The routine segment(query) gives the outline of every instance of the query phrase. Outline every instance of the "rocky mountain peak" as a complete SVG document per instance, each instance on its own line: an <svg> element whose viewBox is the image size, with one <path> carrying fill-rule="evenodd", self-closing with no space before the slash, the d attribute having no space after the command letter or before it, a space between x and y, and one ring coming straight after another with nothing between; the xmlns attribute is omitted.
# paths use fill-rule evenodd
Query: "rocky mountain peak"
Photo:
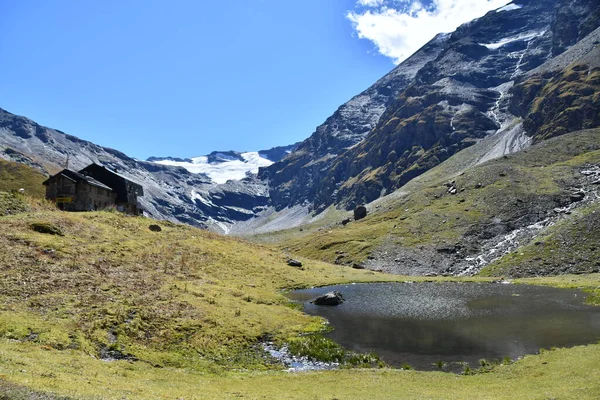
<svg viewBox="0 0 600 400"><path fill-rule="evenodd" d="M413 178L481 139L494 134L508 135L513 146L507 146L504 151L513 151L530 142L526 130L517 127L520 117L511 112L511 89L521 76L550 60L586 36L598 26L598 5L587 0L575 1L528 0L515 2L461 26L453 33L439 35L371 87L342 106L289 156L279 162L260 170L259 176L269 182L272 201L277 210L299 204L310 204L316 211L334 203L350 208L362 203L367 203L401 186Z"/></svg>

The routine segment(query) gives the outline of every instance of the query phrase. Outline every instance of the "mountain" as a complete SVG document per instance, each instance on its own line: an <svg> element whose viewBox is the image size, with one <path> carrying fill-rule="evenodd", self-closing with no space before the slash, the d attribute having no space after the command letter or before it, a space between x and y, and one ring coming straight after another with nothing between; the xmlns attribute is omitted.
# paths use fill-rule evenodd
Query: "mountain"
<svg viewBox="0 0 600 400"><path fill-rule="evenodd" d="M148 215L157 218L178 221L227 233L231 231L242 234L274 231L313 222L322 217L322 211L332 206L342 210L372 202L401 188L413 179L449 159L462 150L484 141L486 152L481 154L474 165L520 150L539 142L577 130L600 126L598 87L600 6L593 0L524 0L512 3L461 26L453 33L440 34L370 87L337 109L311 136L301 143L257 152L219 151L195 158L151 157L146 161L136 160L116 150L99 146L0 109L0 157L27 164L47 173L55 172L64 166L67 159L71 168L81 168L92 162L100 163L143 185L146 194L141 202Z"/></svg>
<svg viewBox="0 0 600 400"><path fill-rule="evenodd" d="M277 211L303 204L318 212L331 205L350 209L359 204L368 203L401 187L412 179L486 137L496 135L502 138L502 146L495 149L488 158L521 149L538 140L579 129L598 126L597 82L594 63L598 49L597 30L600 19L600 6L596 1L582 0L575 1L523 0L490 12L484 16L461 26L452 34L440 34L374 85L342 106L289 156L259 171L259 177L268 181L272 204ZM579 58L581 65L557 73L536 69L546 63L570 64ZM558 61L571 47L577 47L580 51ZM589 35L587 45L576 46ZM569 97L562 94L571 88ZM570 107L580 107L576 113Z"/></svg>
<svg viewBox="0 0 600 400"><path fill-rule="evenodd" d="M188 166L185 160L153 159L155 162L136 160L119 151L94 144L58 130L42 126L31 120L0 109L0 158L29 165L47 174L56 173L68 163L69 168L78 170L93 162L98 163L142 185L145 193L140 202L147 215L154 218L181 222L226 233L234 222L250 218L269 204L268 191L264 183L251 174L246 177L246 172L255 170L258 164L272 163L266 156L276 160L288 151L291 147L276 148L255 153L215 152L206 157L205 166L213 166L213 171L191 171L177 164ZM216 184L211 177L213 173L219 176L231 174L230 178L238 179ZM231 169L232 159L245 159L241 169ZM192 159L189 166L197 166Z"/></svg>

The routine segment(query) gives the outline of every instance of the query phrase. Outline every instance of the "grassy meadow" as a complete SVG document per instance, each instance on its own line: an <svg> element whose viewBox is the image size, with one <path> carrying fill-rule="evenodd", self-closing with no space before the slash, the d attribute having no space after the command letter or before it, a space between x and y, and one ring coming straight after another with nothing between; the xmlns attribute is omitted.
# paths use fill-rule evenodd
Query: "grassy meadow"
<svg viewBox="0 0 600 400"><path fill-rule="evenodd" d="M325 259L338 245L362 255L393 229L391 212L403 213L402 207L369 216L366 220L348 225L349 231L308 229L313 241L289 231L290 246L262 245L219 235L188 226L130 216L110 211L78 213L59 212L47 201L3 187L0 199L0 399L22 400L105 399L394 399L398 398L483 399L591 399L600 398L600 343L566 349L544 350L506 365L491 366L462 375L389 368L373 359L358 357L314 336L328 328L322 319L306 315L284 296L284 290L350 282L409 281L492 281L494 277L451 278L395 276L316 261L311 257ZM298 347L322 358L341 354L360 361L334 371L291 373L264 352L261 344L266 341ZM519 279L514 282L579 288L589 292L588 303L600 304L600 274ZM567 224L548 234L547 242L584 228ZM436 187L425 185L433 197L424 205L404 202L403 206L423 211L436 201ZM446 230L434 230L419 240L437 240ZM303 261L302 269L286 265L290 256ZM400 229L417 229L415 218ZM161 232L149 230L150 224L159 224ZM459 197L446 200L461 203Z"/></svg>

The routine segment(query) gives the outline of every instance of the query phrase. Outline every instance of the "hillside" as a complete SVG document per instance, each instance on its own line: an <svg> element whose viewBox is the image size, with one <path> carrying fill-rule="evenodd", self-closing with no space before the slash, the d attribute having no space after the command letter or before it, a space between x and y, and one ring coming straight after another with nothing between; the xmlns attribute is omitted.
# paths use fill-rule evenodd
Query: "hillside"
<svg viewBox="0 0 600 400"><path fill-rule="evenodd" d="M432 274L473 274L495 259L531 242L529 267L487 269L489 275L493 272L517 276L529 276L576 272L599 272L597 243L599 231L596 219L600 192L600 128L572 133L543 142L526 150L477 165L496 144L491 138L463 151L404 186L402 190L369 205L370 213L365 219L341 225L341 217L334 221L326 217L312 224L290 230L256 236L255 240L276 243L292 252L338 264L351 266L355 264L392 273L417 275ZM552 233L562 227L570 231L571 240L554 240L552 249L539 243L536 237L557 236ZM561 256L548 257L538 252L551 251ZM571 224L581 225L586 229L570 229ZM573 247L575 241L582 246ZM508 263L501 258L501 265Z"/></svg>
<svg viewBox="0 0 600 400"><path fill-rule="evenodd" d="M509 378L511 393L532 394L538 388L567 396L594 395L599 389L593 366L600 347L596 345L544 353L501 368L492 373L469 376L384 369L345 370L290 375L261 349L265 340L281 344L304 339L298 334L322 331L322 320L304 314L281 294L281 289L343 282L404 280L400 277L351 269L303 259L303 269L287 266L287 255L276 250L221 236L187 226L158 221L161 231L148 229L156 221L109 212L69 213L37 207L29 212L0 217L3 232L0 236L0 262L2 266L0 330L0 390L7 399L67 397L77 399L106 398L194 398L232 398L236 397L299 398L318 396L362 398L367 392L378 398L405 393L419 393L440 398L451 385L459 396L490 394L502 399ZM590 288L598 286L597 276L582 276L540 283ZM558 378L567 369L577 376L566 386ZM539 375L540 364L551 364ZM52 234L35 231L41 226Z"/></svg>
<svg viewBox="0 0 600 400"><path fill-rule="evenodd" d="M24 189L26 193L36 197L43 197L45 194L45 188L41 183L48 178L38 171L21 163L7 161L0 159L0 192L20 191L20 189Z"/></svg>
<svg viewBox="0 0 600 400"><path fill-rule="evenodd" d="M150 231L149 226L155 222L144 218L125 217L117 213L71 213L43 210L2 217L3 234L0 238L0 264L4 267L1 292L3 308L1 330L3 337L21 340L29 338L35 342L58 350L77 349L100 358L138 359L156 365L208 367L212 365L230 368L256 365L262 362L252 347L266 335L281 340L303 331L319 329L320 323L287 306L287 301L278 291L285 288L343 281L376 279L372 273L338 269L319 262L306 262L302 269L287 266L285 254L267 248L220 236L182 225L160 222L161 232ZM55 228L58 234L39 233L33 229L36 224Z"/></svg>

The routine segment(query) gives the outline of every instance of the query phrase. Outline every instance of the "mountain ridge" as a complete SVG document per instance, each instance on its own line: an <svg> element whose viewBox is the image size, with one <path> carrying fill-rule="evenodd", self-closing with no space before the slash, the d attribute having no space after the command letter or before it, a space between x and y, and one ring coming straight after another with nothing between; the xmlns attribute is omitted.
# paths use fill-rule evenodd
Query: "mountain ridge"
<svg viewBox="0 0 600 400"><path fill-rule="evenodd" d="M213 183L207 175L191 173L183 167L165 165L134 159L115 149L103 147L58 130L42 126L28 118L12 114L0 108L0 158L27 164L47 174L55 173L65 167L68 159L69 168L78 170L92 163L98 163L121 174L144 187L145 196L140 198L140 203L148 216L158 219L181 222L226 233L235 221L251 218L269 203L268 193L264 184L251 175L240 180L217 184Z"/></svg>
<svg viewBox="0 0 600 400"><path fill-rule="evenodd" d="M519 8L513 7L502 12L491 11L484 16L461 26L451 34L438 36L416 53L442 42L434 57L414 72L414 77L386 107L372 130L359 142L335 155L328 153L319 159L320 151L312 151L317 159L303 164L303 149L315 147L315 143L326 143L319 130L299 146L298 150L280 162L259 170L259 177L269 181L272 202L277 211L298 204L308 204L309 209L319 212L333 204L350 209L361 203L368 203L400 187L411 179L443 161L453 154L483 138L505 129L515 129L522 115L512 115L509 105L515 80L563 52L592 32L598 25L599 6L593 2L585 0L575 2L561 1L534 0L518 2ZM525 123L525 128L513 142L527 145L526 129L531 127ZM394 71L405 68L402 62Z"/></svg>

